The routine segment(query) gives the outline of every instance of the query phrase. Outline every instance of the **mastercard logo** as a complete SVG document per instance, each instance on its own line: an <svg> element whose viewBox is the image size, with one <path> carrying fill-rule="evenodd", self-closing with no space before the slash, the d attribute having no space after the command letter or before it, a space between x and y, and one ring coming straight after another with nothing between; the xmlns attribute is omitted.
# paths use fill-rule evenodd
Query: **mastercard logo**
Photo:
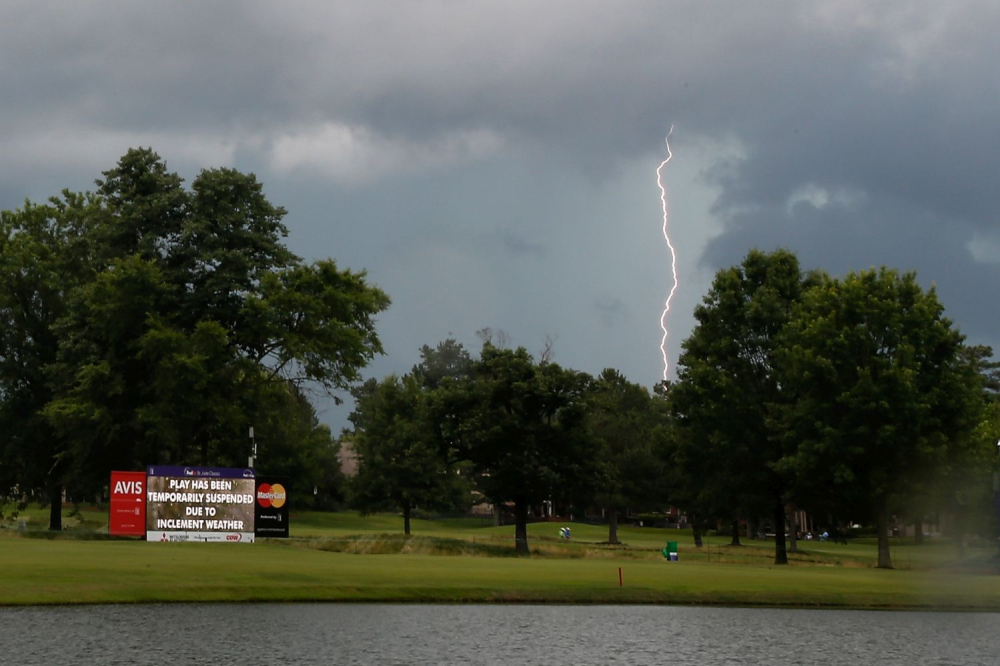
<svg viewBox="0 0 1000 666"><path fill-rule="evenodd" d="M257 501L260 506L266 508L272 507L276 508L280 508L285 504L287 497L286 491L281 484L274 484L262 483L257 490Z"/></svg>

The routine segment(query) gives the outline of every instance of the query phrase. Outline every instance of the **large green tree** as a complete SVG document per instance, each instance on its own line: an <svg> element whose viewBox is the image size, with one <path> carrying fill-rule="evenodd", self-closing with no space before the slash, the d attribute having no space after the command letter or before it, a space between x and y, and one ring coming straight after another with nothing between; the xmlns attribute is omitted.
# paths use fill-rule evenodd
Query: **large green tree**
<svg viewBox="0 0 1000 666"><path fill-rule="evenodd" d="M913 274L882 268L852 273L841 279L829 279L809 290L782 335L778 378L792 398L775 409L780 428L797 447L787 451L786 467L833 493L868 501L878 530L878 567L892 568L888 537L890 511L894 503L925 487L929 477L945 477L951 467L982 445L971 436L982 419L984 405L980 372L963 351L963 337L945 316L934 289L923 290Z"/></svg>
<svg viewBox="0 0 1000 666"><path fill-rule="evenodd" d="M71 481L76 487L95 489L105 484L108 470L160 462L242 463L246 454L245 428L283 402L278 398L311 386L332 393L356 383L361 368L382 349L374 328L376 315L388 306L388 296L368 283L364 274L339 269L331 259L306 263L285 248L284 209L271 205L254 176L229 169L204 170L188 189L151 149L130 150L98 183L95 194L68 194L44 207L30 205L3 216L3 252L0 305L5 334L0 359L4 374L0 417L17 425L35 417L31 439L10 429L4 434L4 475L15 459L21 487L38 485L41 470L57 481ZM27 383L34 383L30 409L24 409Z"/></svg>
<svg viewBox="0 0 1000 666"><path fill-rule="evenodd" d="M421 362L413 367L412 374L424 388L434 390L449 382L463 381L471 376L473 371L473 361L469 353L462 344L450 338L441 342L434 348L424 344L420 351Z"/></svg>
<svg viewBox="0 0 1000 666"><path fill-rule="evenodd" d="M460 464L463 450L460 439L460 429L456 427L463 417L463 412L472 397L467 393L474 366L472 357L462 344L453 339L446 339L433 348L425 344L420 351L421 362L413 367L411 374L421 387L424 394L424 410L426 426L442 457L452 465Z"/></svg>
<svg viewBox="0 0 1000 666"><path fill-rule="evenodd" d="M28 202L20 210L0 212L0 494L9 495L16 487L19 498L38 490L50 501L50 528L61 529L61 501L63 489L70 477L67 456L68 443L51 425L43 413L54 397L52 368L57 359L61 338L57 323L66 315L71 292L92 278L90 233L107 218L99 198L66 192L41 205Z"/></svg>
<svg viewBox="0 0 1000 666"><path fill-rule="evenodd" d="M684 346L678 364L678 380L669 390L669 401L676 420L673 440L677 447L674 458L687 478L680 484L689 488L689 498L697 503L696 509L730 521L741 511L754 515L760 506L768 507L775 527L775 564L787 564L785 533L785 506L789 499L790 480L774 466L785 456L785 441L777 437L768 421L769 406L786 400L785 389L774 370L779 338L810 279L803 275L796 256L785 249L767 253L753 249L740 265L718 271L709 292L695 311L696 326Z"/></svg>
<svg viewBox="0 0 1000 666"><path fill-rule="evenodd" d="M644 387L630 382L615 369L605 369L594 383L588 415L588 429L595 439L603 473L593 500L607 512L609 526L608 543L619 544L617 532L619 512L629 508L640 510L665 506L667 493L665 474L656 440L661 437L663 421L667 418L662 399L652 397Z"/></svg>
<svg viewBox="0 0 1000 666"><path fill-rule="evenodd" d="M432 510L463 510L471 504L467 481L459 475L448 453L440 448L429 419L426 390L412 374L399 377L392 375L380 381L370 380L353 391L356 405L350 419L354 427L349 437L358 461L357 475L350 481L350 502L364 513L397 508L403 512L405 534L410 535L412 509L419 507Z"/></svg>
<svg viewBox="0 0 1000 666"><path fill-rule="evenodd" d="M913 523L915 545L924 544L924 519L936 520L939 525L943 522L960 548L967 532L977 531L981 533L992 532L994 513L992 498L991 478L995 460L995 449L988 443L995 442L1000 435L997 421L1000 391L1000 364L993 360L991 347L980 345L964 345L959 352L963 362L968 363L981 379L983 413L979 424L973 433L964 438L969 444L978 441L979 445L953 447L952 455L945 466L926 469L912 481L905 496L898 497L894 509L897 518L903 517Z"/></svg>
<svg viewBox="0 0 1000 666"><path fill-rule="evenodd" d="M546 500L579 498L592 487L596 456L594 441L586 427L586 408L592 379L586 374L562 368L555 363L536 363L525 349L504 350L487 343L474 367L472 377L461 385L452 387L453 411L459 418L448 426L450 440L461 444L462 455L472 462L480 491L495 504L510 502L514 505L516 550L528 554L527 525L529 508Z"/></svg>

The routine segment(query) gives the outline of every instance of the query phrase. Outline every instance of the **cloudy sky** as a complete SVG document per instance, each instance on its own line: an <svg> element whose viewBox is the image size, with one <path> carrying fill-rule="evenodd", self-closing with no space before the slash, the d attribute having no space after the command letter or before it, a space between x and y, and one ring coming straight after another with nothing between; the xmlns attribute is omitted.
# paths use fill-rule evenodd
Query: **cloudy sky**
<svg viewBox="0 0 1000 666"><path fill-rule="evenodd" d="M369 369L371 376L410 370L422 345L453 337L478 350L475 330L493 326L536 354L551 335L558 363L594 373L611 366L649 387L662 376L660 315L672 281L654 170L666 156L665 134L673 123L673 159L664 169L680 282L668 321L670 364L692 325L691 313L718 268L738 263L750 248L796 250L804 265L837 274L883 264L917 272L922 284L936 286L949 315L972 342L1000 345L1000 223L994 201L1000 169L999 4L993 1L643 2L429 0L424 2L2 3L0 11L0 208L10 209L68 188L84 191L131 146L151 146L189 181L202 167L227 166L257 173L272 201L288 208L289 246L306 259L333 257L341 266L363 270L394 299L378 326L388 354ZM345 423L346 409L328 406L323 417L337 428Z"/></svg>

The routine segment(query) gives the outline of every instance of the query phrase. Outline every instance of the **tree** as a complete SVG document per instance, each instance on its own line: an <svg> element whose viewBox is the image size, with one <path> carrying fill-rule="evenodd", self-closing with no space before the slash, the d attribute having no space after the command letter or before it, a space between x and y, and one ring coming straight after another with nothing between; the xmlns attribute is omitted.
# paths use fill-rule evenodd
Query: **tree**
<svg viewBox="0 0 1000 666"><path fill-rule="evenodd" d="M365 514L392 508L402 509L404 519L404 533L409 536L411 512L416 507L444 510L468 506L468 492L466 483L442 453L428 424L424 393L420 384L411 374L400 378L392 375L379 382L371 379L353 392L357 406L350 417L354 429L350 436L359 464L357 474L350 482L351 503Z"/></svg>
<svg viewBox="0 0 1000 666"><path fill-rule="evenodd" d="M675 415L667 421L666 437L659 452L666 474L666 482L672 503L683 508L691 525L694 544L698 549L703 546L702 534L705 525L715 521L726 521L740 515L754 516L760 501L741 492L747 486L727 447L719 439L706 434L693 422ZM673 412L675 408L669 397L672 393L668 390L667 405Z"/></svg>
<svg viewBox="0 0 1000 666"><path fill-rule="evenodd" d="M993 456L992 442L996 442L1000 432L996 419L1000 405L1000 364L992 359L993 353L991 347L980 345L963 345L959 351L961 362L966 363L978 374L981 382L983 413L976 430L968 439L980 445L954 448L955 458L943 469L924 469L922 474L910 484L908 493L899 506L903 514L914 522L914 540L916 545L923 544L923 521L926 516L946 512L950 514L952 527L957 528L955 536L960 548L967 529L972 528L972 520L976 518L981 525L984 513L992 524L993 513L990 472Z"/></svg>
<svg viewBox="0 0 1000 666"><path fill-rule="evenodd" d="M452 338L441 342L434 348L425 345L420 349L421 362L413 367L411 374L423 391L423 414L428 436L432 439L442 459L461 473L469 475L468 462L462 459L464 449L459 438L461 429L456 426L461 422L471 397L467 393L474 370L474 362L465 347Z"/></svg>
<svg viewBox="0 0 1000 666"><path fill-rule="evenodd" d="M933 288L924 292L912 272L902 274L883 267L823 281L808 292L782 334L779 373L781 384L792 397L776 410L778 425L798 447L787 452L785 467L835 493L868 500L878 529L878 568L892 568L888 538L889 513L893 502L908 496L929 475L941 477L977 443L969 437L981 420L983 402L980 375L963 354L962 336L945 316Z"/></svg>
<svg viewBox="0 0 1000 666"><path fill-rule="evenodd" d="M514 506L516 550L528 555L527 520L530 505L554 498L579 497L593 480L595 452L585 424L586 408L591 379L585 374L562 368L554 363L537 364L523 347L515 350L498 349L487 342L475 367L472 378L452 391L454 411L461 418L449 426L448 438L461 444L464 456L472 463L480 489L493 503L512 502Z"/></svg>
<svg viewBox="0 0 1000 666"><path fill-rule="evenodd" d="M434 390L449 382L463 381L471 376L473 369L473 360L462 344L450 338L441 342L434 348L425 345L420 349L421 362L413 367L411 372L416 380L426 389Z"/></svg>
<svg viewBox="0 0 1000 666"><path fill-rule="evenodd" d="M686 478L682 484L699 511L708 511L716 517L733 520L740 511L754 513L761 504L770 508L775 530L775 564L787 564L785 537L785 505L789 498L789 481L774 465L784 457L783 441L775 436L767 417L771 405L785 400L784 388L775 372L776 341L811 278L804 277L794 254L782 249L768 254L753 249L740 265L717 272L710 291L695 311L697 325L683 346L678 365L678 381L669 389L669 400L675 420L675 459Z"/></svg>
<svg viewBox="0 0 1000 666"><path fill-rule="evenodd" d="M340 445L333 437L329 427L319 422L315 409L304 392L294 384L270 382L258 385L263 395L255 396L251 402L255 441L258 452L255 465L259 473L284 477L293 485L288 489L295 494L295 507L331 510L339 508L344 501L346 484L339 460Z"/></svg>
<svg viewBox="0 0 1000 666"><path fill-rule="evenodd" d="M594 500L607 511L609 523L609 543L617 545L618 512L628 508L640 509L654 506L664 499L664 471L657 453L656 441L661 423L665 418L662 400L652 398L644 387L629 382L617 370L605 369L594 383L588 415L588 429L595 439L604 474L598 486Z"/></svg>
<svg viewBox="0 0 1000 666"><path fill-rule="evenodd" d="M130 150L88 196L66 193L46 207L26 205L23 210L4 214L0 315L7 330L0 357L4 378L0 418L18 420L11 416L15 398L19 412L34 415L33 429L51 450L39 452L33 468L46 467L52 480L93 491L106 483L108 470L159 462L229 464L243 460L246 427L278 404L295 411L292 394L302 396L308 387L331 393L351 387L359 379L359 371L381 348L373 318L390 304L383 291L368 284L364 273L341 270L329 259L306 264L285 247L284 209L270 205L254 176L229 169L205 170L194 181L190 192L151 149ZM3 449L6 453L27 445L12 429ZM33 488L38 474L28 475L26 464L15 476ZM29 394L21 388L35 384L30 410L20 410ZM38 362L27 363L29 346Z"/></svg>
<svg viewBox="0 0 1000 666"><path fill-rule="evenodd" d="M76 287L90 278L90 231L104 219L104 212L97 197L65 193L43 205L28 203L20 210L0 212L0 487L4 496L16 486L19 496L41 488L50 505L50 529L61 530L61 495L68 478L67 443L51 426L43 412L54 396L51 369L57 358L60 342L58 323L67 311L69 296Z"/></svg>

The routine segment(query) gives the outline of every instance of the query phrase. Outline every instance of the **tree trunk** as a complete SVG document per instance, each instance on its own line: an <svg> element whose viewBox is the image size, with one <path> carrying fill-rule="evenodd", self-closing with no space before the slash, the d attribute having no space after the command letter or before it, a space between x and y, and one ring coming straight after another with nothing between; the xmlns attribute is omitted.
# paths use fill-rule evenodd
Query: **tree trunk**
<svg viewBox="0 0 1000 666"><path fill-rule="evenodd" d="M53 482L50 487L50 513L49 530L54 531L62 531L62 486Z"/></svg>
<svg viewBox="0 0 1000 666"><path fill-rule="evenodd" d="M608 510L609 526L609 535L608 540L609 544L619 544L617 533L618 527L617 510L613 508Z"/></svg>
<svg viewBox="0 0 1000 666"><path fill-rule="evenodd" d="M741 546L739 528L739 518L734 518L732 525L732 533L731 546Z"/></svg>
<svg viewBox="0 0 1000 666"><path fill-rule="evenodd" d="M798 553L797 542L797 532L798 528L797 521L797 515L798 513L796 508L793 504L791 514L791 518L789 522L789 533L790 537L789 552L794 553Z"/></svg>
<svg viewBox="0 0 1000 666"><path fill-rule="evenodd" d="M924 541L923 536L923 523L922 519L917 519L914 524L914 545L923 545Z"/></svg>
<svg viewBox="0 0 1000 666"><path fill-rule="evenodd" d="M957 555L959 559L963 559L965 555L965 533L966 535L964 515L960 510L954 513L953 522L953 526L954 538L957 549Z"/></svg>
<svg viewBox="0 0 1000 666"><path fill-rule="evenodd" d="M703 548L702 531L696 515L692 513L690 516L694 541L694 545L698 548Z"/></svg>
<svg viewBox="0 0 1000 666"><path fill-rule="evenodd" d="M877 568L889 569L893 569L890 557L888 527L888 512L887 503L884 498L876 498L874 507L877 526L878 550L878 559Z"/></svg>
<svg viewBox="0 0 1000 666"><path fill-rule="evenodd" d="M402 506L403 510L404 520L404 536L410 536L411 532L410 518L411 514L411 507L409 502L405 501Z"/></svg>
<svg viewBox="0 0 1000 666"><path fill-rule="evenodd" d="M775 532L775 565L787 565L788 563L785 534L785 510L781 495L777 495L774 500L773 516Z"/></svg>
<svg viewBox="0 0 1000 666"><path fill-rule="evenodd" d="M515 499L515 540L516 552L525 555L529 554L527 535L527 516L528 510L527 501L522 499L521 500Z"/></svg>

